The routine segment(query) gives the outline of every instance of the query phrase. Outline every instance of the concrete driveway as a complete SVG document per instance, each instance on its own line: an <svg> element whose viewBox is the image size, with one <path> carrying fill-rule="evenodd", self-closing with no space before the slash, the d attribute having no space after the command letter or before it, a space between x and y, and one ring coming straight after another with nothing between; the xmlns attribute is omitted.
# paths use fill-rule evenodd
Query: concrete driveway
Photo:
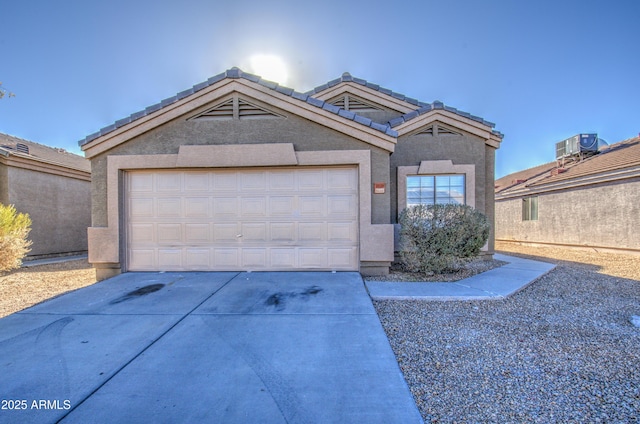
<svg viewBox="0 0 640 424"><path fill-rule="evenodd" d="M359 273L292 272L288 273L128 273L60 297L0 320L0 423L34 423L116 423L121 422L188 423L417 423L422 422Z"/></svg>

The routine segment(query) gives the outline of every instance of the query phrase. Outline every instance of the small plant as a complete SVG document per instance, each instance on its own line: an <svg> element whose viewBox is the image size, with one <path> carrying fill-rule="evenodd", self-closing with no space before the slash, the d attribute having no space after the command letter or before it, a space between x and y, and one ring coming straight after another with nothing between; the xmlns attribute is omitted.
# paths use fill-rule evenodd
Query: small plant
<svg viewBox="0 0 640 424"><path fill-rule="evenodd" d="M428 274L456 271L465 263L479 254L481 248L488 240L490 226L485 216L470 206L451 204L439 205L418 205L407 208L401 212L399 219L401 226L400 235L401 239L400 256L402 264L407 271Z"/></svg>
<svg viewBox="0 0 640 424"><path fill-rule="evenodd" d="M7 206L0 204L0 272L12 270L21 266L22 260L29 251L32 243L27 237L31 229L31 220L28 214L24 213L18 213L13 205Z"/></svg>

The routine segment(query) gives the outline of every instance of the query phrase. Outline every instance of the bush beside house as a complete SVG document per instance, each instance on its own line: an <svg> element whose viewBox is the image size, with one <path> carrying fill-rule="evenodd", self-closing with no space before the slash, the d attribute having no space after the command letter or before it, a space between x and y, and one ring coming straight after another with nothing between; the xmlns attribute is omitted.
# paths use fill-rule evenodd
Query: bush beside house
<svg viewBox="0 0 640 424"><path fill-rule="evenodd" d="M438 204L434 205L418 205L407 208L402 211L399 218L401 226L400 234L401 240L400 253L401 262L407 271L427 274L454 271L470 259L477 256L489 237L490 225L485 215L467 205L447 204Z"/></svg>
<svg viewBox="0 0 640 424"><path fill-rule="evenodd" d="M22 213L18 213L13 205L4 205L0 204L0 272L7 271L20 267L23 259L30 250L31 241L27 239L29 233L31 229L31 220L28 214Z"/></svg>

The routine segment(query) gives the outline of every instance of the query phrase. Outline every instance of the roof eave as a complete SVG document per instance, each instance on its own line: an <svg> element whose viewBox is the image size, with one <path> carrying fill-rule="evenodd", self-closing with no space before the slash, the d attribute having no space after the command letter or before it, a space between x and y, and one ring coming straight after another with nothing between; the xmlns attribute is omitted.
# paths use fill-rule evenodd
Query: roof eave
<svg viewBox="0 0 640 424"><path fill-rule="evenodd" d="M86 157L91 158L128 140L187 113L219 98L237 91L266 102L276 107L324 125L391 152L395 149L397 133L389 127L381 125L354 114L345 114L325 107L324 102L316 99L317 103L308 101L309 96L294 92L286 93L275 84L271 85L257 82L250 74L240 74L248 77L228 77L220 79L213 84L192 93L180 99L159 107L145 115L124 123L120 126L106 127L101 134L80 145Z"/></svg>
<svg viewBox="0 0 640 424"><path fill-rule="evenodd" d="M497 149L502 141L503 135L494 131L491 126L443 109L433 109L429 111L418 115L398 125L393 127L398 133L399 137L405 135L433 122L437 121L442 123L475 135L484 139L486 144Z"/></svg>

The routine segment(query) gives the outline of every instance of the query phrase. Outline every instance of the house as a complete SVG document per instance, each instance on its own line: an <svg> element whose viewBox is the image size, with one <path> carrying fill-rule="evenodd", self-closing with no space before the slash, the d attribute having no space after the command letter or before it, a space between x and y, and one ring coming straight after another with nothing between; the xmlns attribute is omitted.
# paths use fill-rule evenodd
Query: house
<svg viewBox="0 0 640 424"><path fill-rule="evenodd" d="M297 92L234 68L119 121L78 142L92 164L92 227L88 228L89 258L100 280L124 271L181 270L350 270L370 274L386 274L394 257L394 223L407 202L465 202L493 218L494 156L502 138L491 123L438 102L424 103L346 74L307 93ZM493 239L484 250L489 256L493 249Z"/></svg>
<svg viewBox="0 0 640 424"><path fill-rule="evenodd" d="M640 253L640 232L638 228L640 221L640 137L634 137L600 149L599 153L581 160L570 161L565 163L552 162L511 174L496 180L496 239L500 241L546 245L559 245L578 248L633 252Z"/></svg>
<svg viewBox="0 0 640 424"><path fill-rule="evenodd" d="M28 213L32 221L32 228L28 238L33 242L27 259L50 256L65 255L87 252L87 227L91 224L90 175L90 162L84 158L61 149L54 148L0 133L0 204L14 204L18 212Z"/></svg>

